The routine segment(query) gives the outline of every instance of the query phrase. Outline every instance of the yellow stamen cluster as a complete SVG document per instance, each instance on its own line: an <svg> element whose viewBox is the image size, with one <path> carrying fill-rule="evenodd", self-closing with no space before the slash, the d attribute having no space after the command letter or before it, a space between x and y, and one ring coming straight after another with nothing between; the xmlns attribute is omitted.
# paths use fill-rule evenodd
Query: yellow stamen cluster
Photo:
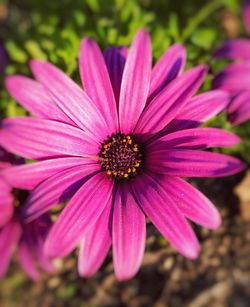
<svg viewBox="0 0 250 307"><path fill-rule="evenodd" d="M118 134L110 137L103 145L99 154L102 167L105 169L108 176L120 180L127 180L137 175L140 169L142 162L142 155L139 146L135 143L130 135Z"/></svg>

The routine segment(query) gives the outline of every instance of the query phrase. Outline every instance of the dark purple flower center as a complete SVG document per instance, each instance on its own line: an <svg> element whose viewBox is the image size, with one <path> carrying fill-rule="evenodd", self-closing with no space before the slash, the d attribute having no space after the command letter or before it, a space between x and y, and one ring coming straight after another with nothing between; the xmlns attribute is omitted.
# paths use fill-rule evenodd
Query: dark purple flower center
<svg viewBox="0 0 250 307"><path fill-rule="evenodd" d="M107 175L112 178L123 181L126 181L137 175L140 171L142 167L142 154L139 146L134 141L130 135L117 134L112 136L103 144L99 153L100 161L103 169L106 170Z"/></svg>

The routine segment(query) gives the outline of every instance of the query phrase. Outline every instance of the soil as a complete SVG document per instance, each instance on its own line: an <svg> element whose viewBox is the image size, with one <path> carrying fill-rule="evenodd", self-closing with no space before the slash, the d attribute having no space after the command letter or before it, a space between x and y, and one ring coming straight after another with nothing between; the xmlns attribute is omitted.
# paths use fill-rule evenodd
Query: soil
<svg viewBox="0 0 250 307"><path fill-rule="evenodd" d="M57 261L57 274L50 277L43 275L38 283L33 284L18 270L18 266L14 264L7 278L0 283L0 291L1 307L17 306L22 307L36 306L49 307L70 306L95 307L124 306L135 307L139 306L172 307L218 307L250 307L250 171L227 179L198 180L192 182L212 200L219 209L223 218L223 224L218 230L212 231L194 226L202 246L200 257L195 261L188 260L177 254L149 222L147 228L148 235L146 251L141 269L135 278L127 282L117 282L114 277L111 254L101 269L95 276L89 279L81 279L77 276L75 256L68 257L64 262Z"/></svg>

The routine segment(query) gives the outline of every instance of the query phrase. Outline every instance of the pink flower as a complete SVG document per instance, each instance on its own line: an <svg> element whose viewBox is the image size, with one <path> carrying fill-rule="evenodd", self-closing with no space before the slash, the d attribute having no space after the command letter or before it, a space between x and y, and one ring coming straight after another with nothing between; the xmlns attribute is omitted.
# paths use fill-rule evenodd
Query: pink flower
<svg viewBox="0 0 250 307"><path fill-rule="evenodd" d="M250 39L238 38L227 41L215 52L215 57L220 58L225 58L236 61L234 63L230 64L221 72L217 75L213 81L213 88L228 91L231 98L230 102L227 108L228 118L233 125L238 125L250 119ZM247 31L250 32L250 1L246 0L243 9L243 17Z"/></svg>
<svg viewBox="0 0 250 307"><path fill-rule="evenodd" d="M36 280L39 278L39 273L36 267L36 262L38 262L43 269L49 272L53 269L50 262L43 252L43 247L45 238L50 228L51 224L50 220L46 214L29 223L25 224L20 213L20 207L25 200L27 192L16 190L14 194L12 188L5 180L3 174L3 169L7 172L15 161L14 157L9 154L0 148L0 206L1 210L0 217L0 278L5 276L7 272L13 252L17 247L18 253L18 260L23 270L31 279Z"/></svg>
<svg viewBox="0 0 250 307"><path fill-rule="evenodd" d="M21 117L3 120L0 143L13 153L39 161L35 163L16 167L4 174L15 187L34 189L24 207L24 216L29 222L47 211L56 204L69 200L49 234L46 244L46 253L53 258L67 255L80 243L78 268L81 276L90 276L99 269L112 243L115 274L119 280L125 280L137 273L143 257L146 233L145 214L180 254L192 259L197 258L199 251L199 243L187 219L211 229L218 227L221 222L219 213L210 201L180 177L220 177L240 172L245 166L235 158L203 150L216 146L232 146L240 141L238 137L228 132L211 128L196 128L225 108L229 96L221 91L213 91L193 97L203 81L207 67L199 66L181 74L185 63L185 49L180 45L174 45L164 54L151 71L151 51L149 35L142 30L137 33L130 49L112 47L105 51L104 58L96 43L90 39L84 39L81 45L79 60L80 72L84 91L60 70L51 64L39 61L31 61L31 68L38 82L19 76L9 77L6 82L9 93L38 118Z"/></svg>
<svg viewBox="0 0 250 307"><path fill-rule="evenodd" d="M213 88L227 91L230 95L231 99L229 105L227 106L228 118L233 125L237 125L242 123L249 119L250 119L250 40L246 39L241 39L239 38L226 42L215 54L216 57L222 57L236 60L237 62L230 64L221 72L214 78L213 83Z"/></svg>

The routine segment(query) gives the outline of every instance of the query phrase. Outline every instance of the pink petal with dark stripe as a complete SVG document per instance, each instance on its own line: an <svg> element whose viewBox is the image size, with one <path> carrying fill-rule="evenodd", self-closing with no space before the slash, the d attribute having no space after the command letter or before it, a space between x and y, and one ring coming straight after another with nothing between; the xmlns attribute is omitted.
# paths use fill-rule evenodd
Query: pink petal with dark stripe
<svg viewBox="0 0 250 307"><path fill-rule="evenodd" d="M6 225L6 226L0 229L0 278L4 277L7 272L10 262L13 253L21 234L21 229L18 221L14 218Z"/></svg>
<svg viewBox="0 0 250 307"><path fill-rule="evenodd" d="M169 124L164 130L164 134L167 133L179 130L198 127L198 126L217 115L219 113L226 108L230 100L229 94L223 91L219 90L212 90L214 91L207 92L196 96L189 100L183 108L178 114L175 119L172 120Z"/></svg>
<svg viewBox="0 0 250 307"><path fill-rule="evenodd" d="M126 280L133 277L138 271L142 261L145 247L146 231L146 227L144 214L141 209L135 201L128 186L121 184L118 188L115 198L113 218L112 234L113 250L113 255L115 274L118 280Z"/></svg>
<svg viewBox="0 0 250 307"><path fill-rule="evenodd" d="M91 229L95 224L103 211L112 201L113 182L108 180L106 173L99 173L88 180L77 192L66 206L53 226L46 241L45 248L46 254L51 257L61 257L66 255L74 249L81 240Z"/></svg>
<svg viewBox="0 0 250 307"><path fill-rule="evenodd" d="M35 261L33 258L32 252L27 244L24 239L21 239L18 246L18 259L22 269L33 281L37 281L39 278L39 273L35 265Z"/></svg>
<svg viewBox="0 0 250 307"><path fill-rule="evenodd" d="M192 229L171 197L165 192L164 188L161 184L162 177L152 177L146 174L137 177L132 186L133 192L136 199L145 213L156 227L175 249L187 258L194 259L198 256L200 248L196 237Z"/></svg>
<svg viewBox="0 0 250 307"><path fill-rule="evenodd" d="M62 123L50 120L36 118L21 117L17 118L11 118L3 120L2 125L2 129L0 132L0 144L8 150L24 157L31 159L44 159L68 156L70 155L79 157L96 155L98 152L98 144L89 138L89 136L83 131L75 127Z"/></svg>
<svg viewBox="0 0 250 307"><path fill-rule="evenodd" d="M31 65L32 71L37 79L44 87L48 93L60 108L78 127L88 132L91 137L98 140L106 139L109 134L113 132L105 123L105 121L101 113L84 91L65 74L55 66L49 63L36 60L32 60Z"/></svg>
<svg viewBox="0 0 250 307"><path fill-rule="evenodd" d="M174 79L179 76L182 72L186 62L186 52L184 47L180 44L174 44L168 48L168 49L157 62L153 68L151 76L151 80L148 101L151 101L154 97L158 95L161 90L166 86Z"/></svg>
<svg viewBox="0 0 250 307"><path fill-rule="evenodd" d="M137 33L129 50L127 59L125 65L122 79L120 95L119 108L119 112L120 128L122 133L127 134L132 132L145 106L148 94L150 82L151 70L151 48L150 39L149 35L145 31L141 29Z"/></svg>
<svg viewBox="0 0 250 307"><path fill-rule="evenodd" d="M82 166L86 164L94 164L89 159L74 157L66 157L62 158L50 159L39 162L21 165L12 167L1 172L7 182L16 188L25 189L29 190L35 188L39 184L50 177L60 172L71 168L77 166Z"/></svg>
<svg viewBox="0 0 250 307"><path fill-rule="evenodd" d="M146 166L150 171L162 174L165 174L173 176L186 177L220 177L232 175L241 171L245 168L245 164L236 158L217 153L197 150L187 149L156 149L149 153L146 159Z"/></svg>
<svg viewBox="0 0 250 307"><path fill-rule="evenodd" d="M117 104L117 108L119 102L121 85L123 73L128 51L127 52L127 48L123 47L109 47L104 53L104 57L109 74L110 79L113 89L115 97Z"/></svg>
<svg viewBox="0 0 250 307"><path fill-rule="evenodd" d="M100 166L96 164L91 164L87 165L78 165L62 171L50 177L39 185L31 192L29 197L25 203L22 208L24 217L28 221L33 220L47 211L52 207L65 201L71 198L86 181L99 171Z"/></svg>
<svg viewBox="0 0 250 307"><path fill-rule="evenodd" d="M93 102L95 103L97 108L101 113L106 122L107 127L109 127L111 133L117 133L119 130L118 116L117 112L116 103L114 95L108 72L102 53L96 42L88 38L87 38L82 41L79 56L79 63L81 79L83 84L84 89Z"/></svg>
<svg viewBox="0 0 250 307"><path fill-rule="evenodd" d="M193 149L197 149L217 147L228 147L236 145L240 143L241 139L233 133L221 129L213 128L194 128L190 129L182 130L168 134L154 141L147 146L148 150L152 151L161 149L180 148Z"/></svg>
<svg viewBox="0 0 250 307"><path fill-rule="evenodd" d="M172 120L173 120L183 107L188 100L198 89L201 85L206 73L206 69L203 65L190 70L178 78L173 81L158 94L150 104L146 107L139 120L135 130L135 133L149 135L147 134L152 134L151 135L160 131Z"/></svg>
<svg viewBox="0 0 250 307"><path fill-rule="evenodd" d="M89 277L95 274L98 270L102 264L111 246L111 220L112 216L111 205L111 201L106 207L99 218L96 223L92 228L86 235L82 241L81 246L79 253L78 264L78 271L80 276L85 277Z"/></svg>
<svg viewBox="0 0 250 307"><path fill-rule="evenodd" d="M36 81L26 77L17 75L9 76L5 79L5 85L8 91L13 98L23 107L31 113L36 116L41 118L58 120L59 121L74 125L74 123L55 103L46 92L44 88Z"/></svg>
<svg viewBox="0 0 250 307"><path fill-rule="evenodd" d="M242 123L250 119L250 91L242 91L233 98L227 110L228 112L228 118L230 122L234 125L237 125Z"/></svg>
<svg viewBox="0 0 250 307"><path fill-rule="evenodd" d="M237 59L245 61L250 60L250 39L237 38L225 42L222 46L222 47L217 50L214 55L216 57L233 59Z"/></svg>
<svg viewBox="0 0 250 307"><path fill-rule="evenodd" d="M210 229L215 229L219 227L221 223L220 215L218 211L209 199L191 185L185 181L179 178L175 177L170 177L166 176L162 178L161 182L164 187L166 193L174 202L176 204L183 215L192 221L202 226L206 227Z"/></svg>

